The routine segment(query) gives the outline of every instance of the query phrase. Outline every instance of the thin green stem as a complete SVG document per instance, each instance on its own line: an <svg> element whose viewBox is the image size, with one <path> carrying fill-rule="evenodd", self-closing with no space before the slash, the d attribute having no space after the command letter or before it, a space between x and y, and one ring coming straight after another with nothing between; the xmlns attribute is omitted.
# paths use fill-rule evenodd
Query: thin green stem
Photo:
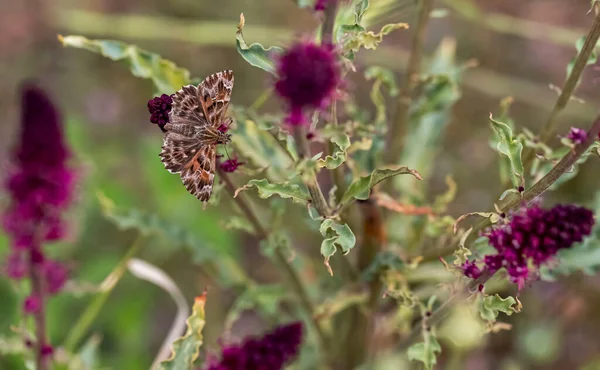
<svg viewBox="0 0 600 370"><path fill-rule="evenodd" d="M597 14L589 32L586 37L585 42L574 63L573 67L566 80L552 110L548 119L540 131L540 141L547 142L554 133L557 123L557 119L559 115L564 109L571 98L576 88L589 59L597 44L600 37L600 14ZM524 156L524 162L525 166L529 166L535 157L535 150L529 149Z"/></svg>
<svg viewBox="0 0 600 370"><path fill-rule="evenodd" d="M74 353L77 346L87 332L89 328L99 313L115 287L123 276L127 269L127 265L131 258L135 256L143 245L143 234L139 234L126 253L121 259L117 265L105 279L100 286L99 293L93 298L72 328L68 335L64 345L65 349L70 353Z"/></svg>
<svg viewBox="0 0 600 370"><path fill-rule="evenodd" d="M410 107L412 102L412 95L413 89L417 86L421 71L422 53L427 27L434 4L434 0L420 0L421 4L407 67L404 84L400 91L397 102L395 119L389 121L386 144L386 149L384 152L384 159L386 163L392 163L396 160L402 146L403 132L406 128L408 123Z"/></svg>
<svg viewBox="0 0 600 370"><path fill-rule="evenodd" d="M295 292L321 343L322 348L326 349L328 344L326 335L320 324L315 318L314 313L315 307L310 298L307 290L297 272L281 250L278 247L275 251L275 256L278 262L284 270ZM262 240L266 240L270 233L264 228L258 218L244 198L242 193L233 198L236 190L235 186L225 171L218 169L220 177L224 182L225 186L239 208L253 226L257 234Z"/></svg>
<svg viewBox="0 0 600 370"><path fill-rule="evenodd" d="M313 173L307 174L308 180L306 183L311 198L312 204L321 216L326 217L331 216L331 211L329 208L315 174ZM297 144L298 154L301 160L311 158L310 147L306 135L306 127L299 125L294 128L294 137Z"/></svg>
<svg viewBox="0 0 600 370"><path fill-rule="evenodd" d="M252 110L257 110L272 96L273 92L273 88L268 88L262 92L250 106L249 109Z"/></svg>

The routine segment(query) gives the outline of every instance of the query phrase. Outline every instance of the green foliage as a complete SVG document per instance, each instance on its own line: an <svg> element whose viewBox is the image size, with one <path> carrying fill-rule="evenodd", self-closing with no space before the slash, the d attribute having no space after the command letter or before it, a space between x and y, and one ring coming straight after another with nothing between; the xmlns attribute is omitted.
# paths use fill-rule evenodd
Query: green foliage
<svg viewBox="0 0 600 370"><path fill-rule="evenodd" d="M166 220L160 219L157 215L136 209L123 209L115 205L113 201L102 193L98 192L97 196L104 216L122 230L135 229L143 236L156 235L161 236L171 244L190 247L197 262L201 262L215 258L214 251L209 248L205 248L206 242L201 241L193 234L189 232L176 223L172 223Z"/></svg>
<svg viewBox="0 0 600 370"><path fill-rule="evenodd" d="M373 84L370 96L372 101L376 108L376 116L374 126L380 130L384 131L386 124L386 111L385 100L382 91L382 87L386 87L390 96L394 97L398 95L399 91L395 79L393 72L391 70L377 66L370 66L365 72L365 78L368 80L373 80Z"/></svg>
<svg viewBox="0 0 600 370"><path fill-rule="evenodd" d="M489 121L494 132L497 143L496 150L509 160L511 169L511 179L514 186L516 187L524 185L524 167L522 161L523 144L513 136L513 132L509 125L496 120L490 114Z"/></svg>
<svg viewBox="0 0 600 370"><path fill-rule="evenodd" d="M321 223L319 231L325 239L323 241L321 245L321 253L324 258L324 262L330 274L333 275L333 271L329 263L329 259L334 255L338 247L340 248L343 254L347 254L354 246L356 242L356 238L350 227L346 224L341 224L337 223L331 219L326 219Z"/></svg>
<svg viewBox="0 0 600 370"><path fill-rule="evenodd" d="M577 51L577 54L581 53L582 50L585 43L586 37L587 36L583 36L577 40L575 44L575 47ZM586 63L586 65L591 65L595 64L598 60L598 56L594 47L594 49L590 55ZM567 66L566 71L567 71L566 75L567 77L565 78L568 78L572 71L574 67L577 57L576 55ZM593 8L593 3L592 6ZM578 83L580 82L579 80Z"/></svg>
<svg viewBox="0 0 600 370"><path fill-rule="evenodd" d="M350 145L350 140L349 136L343 133L338 134L340 135L336 135L331 138L331 142L335 144L335 150L332 155L328 155L325 159L319 159L317 163L319 167L324 167L328 169L334 169L338 167L344 163L346 159L346 152Z"/></svg>
<svg viewBox="0 0 600 370"><path fill-rule="evenodd" d="M429 370L435 366L437 362L436 353L441 353L441 347L437 340L435 336L429 335L425 341L414 344L408 348L407 353L409 360L422 362L424 367Z"/></svg>
<svg viewBox="0 0 600 370"><path fill-rule="evenodd" d="M352 183L342 197L341 202L344 206L356 199L364 200L368 199L371 189L380 182L391 177L403 174L409 174L422 181L422 178L416 170L409 169L406 165L395 169L375 169L370 175L361 177L353 182Z"/></svg>
<svg viewBox="0 0 600 370"><path fill-rule="evenodd" d="M160 55L143 50L136 46L119 41L107 40L90 40L82 36L59 36L59 41L65 46L85 49L101 55L115 61L121 61L125 62L134 76L152 80L156 88L158 94L171 94L178 90L182 86L188 85L190 81L189 71L183 68L177 66L172 62L161 57Z"/></svg>
<svg viewBox="0 0 600 370"><path fill-rule="evenodd" d="M248 182L247 184L242 187L237 189L234 196L235 197L242 191L244 191L254 186L258 191L259 198L266 199L274 195L278 195L283 198L288 198L298 203L304 204L310 200L310 196L304 187L289 182L272 184L266 179L257 180L253 179Z"/></svg>
<svg viewBox="0 0 600 370"><path fill-rule="evenodd" d="M248 46L244 40L242 30L245 24L245 19L243 14L241 14L237 32L236 33L236 47L238 52L242 57L245 60L250 64L272 74L276 74L276 68L274 59L275 55L273 54L282 54L284 49L277 47L271 47L266 49L258 43L254 43Z"/></svg>
<svg viewBox="0 0 600 370"><path fill-rule="evenodd" d="M225 330L230 331L234 324L240 317L243 312L249 310L257 310L264 315L266 319L275 320L278 315L281 302L287 300L288 292L284 286L277 284L272 284L268 285L254 285L250 286L237 298L227 315L225 322Z"/></svg>
<svg viewBox="0 0 600 370"><path fill-rule="evenodd" d="M497 318L500 312L502 312L509 316L515 312L515 308L512 306L517 303L515 298L511 297L503 298L496 294L495 295L486 297L481 299L479 308L480 312L481 318L488 321L495 321Z"/></svg>
<svg viewBox="0 0 600 370"><path fill-rule="evenodd" d="M205 314L206 292L201 296L196 297L192 310L192 313L186 322L187 326L186 333L172 344L172 353L170 357L161 363L161 369L166 370L174 370L191 369L199 354L199 349L203 342L203 337L202 333L205 323Z"/></svg>
<svg viewBox="0 0 600 370"><path fill-rule="evenodd" d="M384 251L377 254L372 263L364 270L362 274L362 278L366 281L373 281L381 276L383 272L390 270L393 271L397 271L401 270L404 266L404 261L397 255L389 251Z"/></svg>

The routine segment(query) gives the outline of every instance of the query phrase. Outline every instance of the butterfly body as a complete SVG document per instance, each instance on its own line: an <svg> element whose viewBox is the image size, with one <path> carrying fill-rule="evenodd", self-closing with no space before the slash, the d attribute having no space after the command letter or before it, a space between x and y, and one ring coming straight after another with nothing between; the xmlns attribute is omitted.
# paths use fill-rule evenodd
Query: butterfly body
<svg viewBox="0 0 600 370"><path fill-rule="evenodd" d="M171 172L180 174L184 185L188 191L202 201L208 201L211 195L216 167L216 145L229 143L232 137L223 130L225 122L232 122L225 115L229 104L234 80L232 71L223 71L209 76L198 86L189 85L176 92L173 98L173 106L169 116L169 122L164 126L165 132L164 140L160 156L165 168Z"/></svg>

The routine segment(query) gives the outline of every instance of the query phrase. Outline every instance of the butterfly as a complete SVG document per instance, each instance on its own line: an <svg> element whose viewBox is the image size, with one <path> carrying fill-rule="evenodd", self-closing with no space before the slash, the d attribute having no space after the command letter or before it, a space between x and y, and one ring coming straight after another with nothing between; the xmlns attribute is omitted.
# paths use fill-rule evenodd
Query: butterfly
<svg viewBox="0 0 600 370"><path fill-rule="evenodd" d="M197 86L191 85L185 86L174 94L172 108L169 114L169 122L164 126L165 132L160 158L168 171L180 175L185 188L198 199L205 202L210 199L213 186L216 167L216 145L221 144L228 144L231 140L231 135L225 132L233 120L225 116L230 101L234 80L233 71L227 70L210 75Z"/></svg>

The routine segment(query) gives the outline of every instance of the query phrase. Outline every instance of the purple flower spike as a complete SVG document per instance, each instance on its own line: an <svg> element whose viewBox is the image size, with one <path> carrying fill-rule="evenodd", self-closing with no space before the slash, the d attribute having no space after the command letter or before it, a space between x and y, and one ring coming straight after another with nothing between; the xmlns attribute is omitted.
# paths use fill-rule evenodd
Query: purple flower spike
<svg viewBox="0 0 600 370"><path fill-rule="evenodd" d="M467 260L462 266L463 271L464 275L473 279L477 279L481 275L481 271L479 267L476 265L475 261L469 261Z"/></svg>
<svg viewBox="0 0 600 370"><path fill-rule="evenodd" d="M260 338L248 338L242 343L238 345L233 345L223 348L221 354L221 359L216 361L209 361L204 369L209 370L280 370L296 356L299 351L302 340L302 323L298 322L279 327Z"/></svg>
<svg viewBox="0 0 600 370"><path fill-rule="evenodd" d="M279 59L277 69L278 80L275 85L276 92L288 103L290 113L286 121L291 125L306 125L310 122L306 117L304 111L307 108L321 109L333 99L340 81L340 67L333 46L320 46L311 42L301 42L293 46Z"/></svg>
<svg viewBox="0 0 600 370"><path fill-rule="evenodd" d="M510 222L494 229L487 234L490 245L497 249L497 254L485 256L483 260L487 270L493 273L503 267L507 270L511 282L518 284L520 290L532 275L531 268L537 269L543 264L548 262L562 249L569 248L575 243L580 242L591 233L595 221L593 212L585 208L572 205L557 205L547 211L536 205L523 208L512 216ZM472 262L468 262L463 265L463 270L466 276L476 278L480 270Z"/></svg>
<svg viewBox="0 0 600 370"><path fill-rule="evenodd" d="M160 96L149 100L147 105L149 113L151 114L150 121L151 122L158 125L160 129L164 132L165 131L164 127L169 121L169 114L172 108L172 102L173 104L172 96L164 94Z"/></svg>
<svg viewBox="0 0 600 370"><path fill-rule="evenodd" d="M588 136L586 131L582 129L578 128L572 127L568 135L568 139L575 144L580 144L586 141Z"/></svg>

